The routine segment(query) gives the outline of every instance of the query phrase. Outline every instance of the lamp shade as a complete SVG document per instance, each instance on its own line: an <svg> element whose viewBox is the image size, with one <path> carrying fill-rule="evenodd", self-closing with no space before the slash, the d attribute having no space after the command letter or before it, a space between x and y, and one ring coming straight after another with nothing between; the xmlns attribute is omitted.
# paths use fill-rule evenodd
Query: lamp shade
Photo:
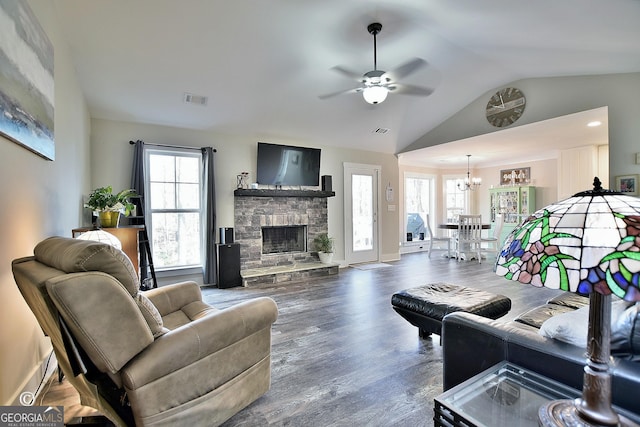
<svg viewBox="0 0 640 427"><path fill-rule="evenodd" d="M377 104L383 102L386 98L388 93L388 89L384 87L380 86L368 86L363 91L363 97L367 103L372 104Z"/></svg>
<svg viewBox="0 0 640 427"><path fill-rule="evenodd" d="M110 233L104 231L100 229L95 229L83 233L78 236L77 239L86 240L96 241L108 244L122 250L122 245L120 241L117 237Z"/></svg>
<svg viewBox="0 0 640 427"><path fill-rule="evenodd" d="M640 198L603 190L584 192L539 210L529 217L509 235L497 260L496 273L509 279L534 285L574 292L586 295L592 292L615 295L629 301L640 301Z"/></svg>

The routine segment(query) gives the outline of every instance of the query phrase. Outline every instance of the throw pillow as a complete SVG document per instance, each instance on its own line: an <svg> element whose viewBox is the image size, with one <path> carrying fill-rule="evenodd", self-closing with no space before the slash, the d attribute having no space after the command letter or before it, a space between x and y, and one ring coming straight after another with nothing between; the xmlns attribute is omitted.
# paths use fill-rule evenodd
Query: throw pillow
<svg viewBox="0 0 640 427"><path fill-rule="evenodd" d="M586 348L588 331L589 305L575 310L556 315L546 320L541 326L539 330L540 335L550 338L556 339L576 346ZM615 300L611 306L611 316L612 334L618 319L626 309L630 303L622 300Z"/></svg>

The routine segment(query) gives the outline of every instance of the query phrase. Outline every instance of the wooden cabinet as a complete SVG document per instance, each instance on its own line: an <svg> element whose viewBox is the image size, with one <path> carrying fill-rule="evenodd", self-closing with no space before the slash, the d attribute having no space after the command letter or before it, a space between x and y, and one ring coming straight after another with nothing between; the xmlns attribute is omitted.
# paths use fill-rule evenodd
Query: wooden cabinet
<svg viewBox="0 0 640 427"><path fill-rule="evenodd" d="M535 187L531 186L515 186L511 187L503 187L490 189L490 222L495 223L495 214L503 214L504 224L500 239L504 240L509 233L526 217L535 211Z"/></svg>
<svg viewBox="0 0 640 427"><path fill-rule="evenodd" d="M130 226L126 226L111 228L102 228L100 229L111 234L118 238L122 245L122 250L130 259L136 272L139 274L139 232L144 229L144 225L132 225ZM92 227L84 227L80 228L72 229L72 237L76 238L76 237L85 232L92 230Z"/></svg>

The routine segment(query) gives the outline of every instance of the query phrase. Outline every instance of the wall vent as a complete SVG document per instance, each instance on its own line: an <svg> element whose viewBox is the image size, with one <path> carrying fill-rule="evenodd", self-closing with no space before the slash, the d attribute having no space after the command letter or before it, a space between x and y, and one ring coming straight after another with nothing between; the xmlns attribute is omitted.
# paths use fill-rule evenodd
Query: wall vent
<svg viewBox="0 0 640 427"><path fill-rule="evenodd" d="M373 133L381 134L385 134L389 132L391 130L388 128L378 128L374 130Z"/></svg>
<svg viewBox="0 0 640 427"><path fill-rule="evenodd" d="M197 95L189 93L184 93L184 97L183 99L185 103L187 103L199 105L207 105L208 99L208 97L204 96Z"/></svg>

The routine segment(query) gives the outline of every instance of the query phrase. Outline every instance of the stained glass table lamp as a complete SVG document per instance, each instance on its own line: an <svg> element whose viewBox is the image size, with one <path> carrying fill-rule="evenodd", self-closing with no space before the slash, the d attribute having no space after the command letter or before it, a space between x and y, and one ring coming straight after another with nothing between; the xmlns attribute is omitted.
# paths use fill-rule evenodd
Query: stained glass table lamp
<svg viewBox="0 0 640 427"><path fill-rule="evenodd" d="M540 425L604 425L624 425L628 422L613 411L611 399L611 377L609 369L611 324L611 295L630 301L640 301L640 198L602 189L600 181L596 176L593 190L579 193L569 198L538 210L516 227L506 240L496 262L496 274L517 282L589 295L590 300L587 351L588 359L585 367L582 397L578 399L553 401L539 410Z"/></svg>

